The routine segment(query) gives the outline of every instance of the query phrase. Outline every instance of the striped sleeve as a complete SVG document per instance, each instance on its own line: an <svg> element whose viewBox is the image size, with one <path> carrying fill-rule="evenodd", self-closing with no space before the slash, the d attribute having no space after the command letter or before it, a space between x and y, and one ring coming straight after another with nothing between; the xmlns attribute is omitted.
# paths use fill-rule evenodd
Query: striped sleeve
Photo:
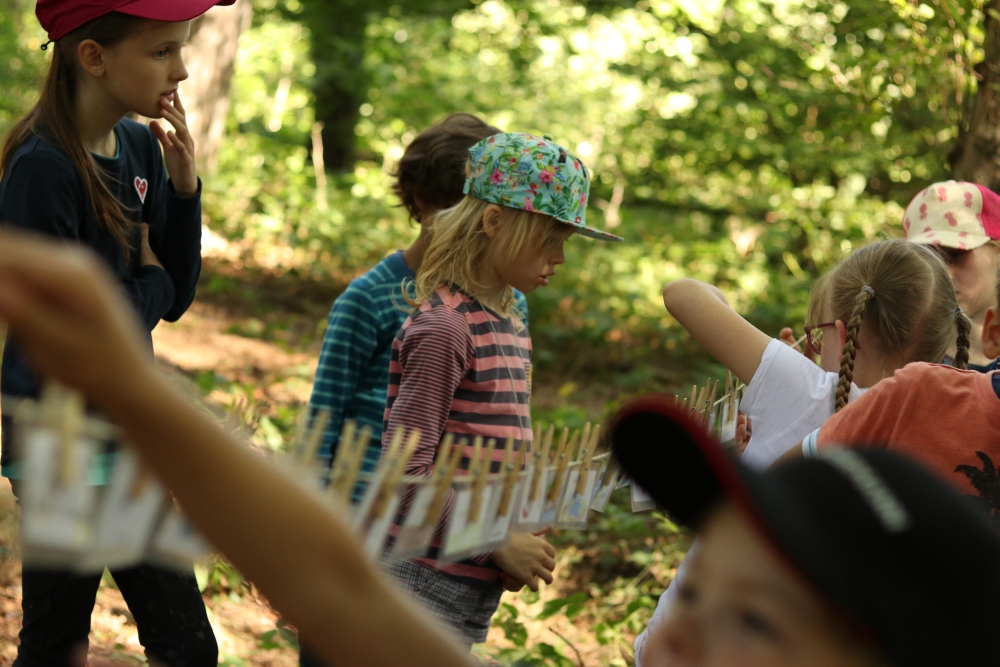
<svg viewBox="0 0 1000 667"><path fill-rule="evenodd" d="M309 407L314 411L326 408L331 414L319 455L324 457L334 455L350 401L356 392L364 364L373 356L377 344L378 314L368 293L352 284L334 303L329 316Z"/></svg>

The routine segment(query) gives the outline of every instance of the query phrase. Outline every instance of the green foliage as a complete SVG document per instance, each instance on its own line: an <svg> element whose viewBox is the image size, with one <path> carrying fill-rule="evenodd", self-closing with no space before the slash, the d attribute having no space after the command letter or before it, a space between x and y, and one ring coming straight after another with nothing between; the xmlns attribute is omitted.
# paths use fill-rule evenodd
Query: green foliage
<svg viewBox="0 0 1000 667"><path fill-rule="evenodd" d="M894 232L906 200L925 184L948 176L947 156L962 110L975 86L971 66L982 56L982 15L976 4L948 0L920 6L898 0L835 2L825 0L599 3L579 4L562 0L488 0L472 6L443 2L422 7L372 3L352 9L364 15L363 60L351 74L366 85L355 128L358 162L352 172L330 177L323 209L309 157L316 34L328 22L308 7L279 15L260 4L267 17L246 34L238 66L231 131L217 175L207 181L206 206L215 227L243 248L251 261L280 270L297 268L346 282L414 234L389 193L393 163L417 132L451 110L474 110L501 127L549 134L581 155L594 169L592 220L627 237L619 246L579 239L568 245L568 263L549 287L529 296L537 362L572 372L637 372L624 384L640 387L677 381L677 367L704 370L703 357L664 312L658 293L664 283L686 275L718 284L750 319L767 331L803 321L809 283L852 246ZM273 122L275 92L284 77L292 82L281 124Z"/></svg>

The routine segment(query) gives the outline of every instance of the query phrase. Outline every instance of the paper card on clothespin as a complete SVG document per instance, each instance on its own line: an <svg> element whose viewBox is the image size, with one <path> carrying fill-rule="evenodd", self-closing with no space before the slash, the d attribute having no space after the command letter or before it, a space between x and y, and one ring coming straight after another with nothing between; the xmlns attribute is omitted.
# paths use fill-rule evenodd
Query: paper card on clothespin
<svg viewBox="0 0 1000 667"><path fill-rule="evenodd" d="M631 508L632 512L639 512L651 510L656 506L655 500L643 489L633 482L631 486Z"/></svg>
<svg viewBox="0 0 1000 667"><path fill-rule="evenodd" d="M737 423L740 402L735 383L728 387L728 399L723 403L722 408L720 432L719 438L722 444L727 448L731 449L735 443Z"/></svg>
<svg viewBox="0 0 1000 667"><path fill-rule="evenodd" d="M162 487L142 465L137 455L128 448L118 451L110 484L105 487L99 503L96 524L85 555L77 564L76 569L82 572L99 572L106 568L123 568L138 564L143 560L155 529L164 509L166 496Z"/></svg>
<svg viewBox="0 0 1000 667"><path fill-rule="evenodd" d="M542 511L540 523L535 532L541 532L551 527L558 515L563 490L570 460L579 442L579 432L574 432L572 438L567 440L569 429L564 428L555 457L555 472L548 486Z"/></svg>
<svg viewBox="0 0 1000 667"><path fill-rule="evenodd" d="M524 497L521 503L516 523L516 530L523 532L535 532L534 527L540 522L542 510L545 500L544 490L548 488L548 461L555 430L554 425L550 425L542 440L541 447L536 447L535 451L529 460L527 484L523 491Z"/></svg>
<svg viewBox="0 0 1000 667"><path fill-rule="evenodd" d="M21 536L24 562L33 565L69 566L77 562L90 540L97 489L89 484L90 471L96 457L97 443L82 434L84 418L82 397L65 389L46 387L44 401L36 405L23 404L15 423L15 434L24 453Z"/></svg>
<svg viewBox="0 0 1000 667"><path fill-rule="evenodd" d="M399 446L394 436L385 460L381 461L374 480L366 491L365 500L355 516L356 526L367 537L375 525L386 527L381 534L383 541L394 516L395 508L391 509L392 513L387 523L384 520L394 502L398 505L398 490L401 478L409 461L420 442L421 433L417 428L410 432L405 445ZM397 433L402 433L404 429L398 428Z"/></svg>
<svg viewBox="0 0 1000 667"><path fill-rule="evenodd" d="M424 556L432 541L450 492L452 480L464 453L465 445L464 441L457 447L452 447L453 439L452 434L447 434L438 452L437 461L430 482L419 485L397 535L393 543L389 558L394 561Z"/></svg>
<svg viewBox="0 0 1000 667"><path fill-rule="evenodd" d="M205 541L179 509L172 504L154 535L146 558L154 564L189 572L193 561L212 554L212 547Z"/></svg>
<svg viewBox="0 0 1000 667"><path fill-rule="evenodd" d="M525 458L526 447L522 446L518 463L514 462L513 438L508 438L505 449L501 473L496 481L493 493L493 505L487 514L488 527L485 534L484 545L487 551L491 551L506 543L510 533L512 524L517 510L515 506L520 469Z"/></svg>
<svg viewBox="0 0 1000 667"><path fill-rule="evenodd" d="M600 426L595 427L591 433L589 423L585 426L579 463L569 476L564 497L555 526L562 528L581 529L587 525L588 511L596 483L598 470L601 466L594 463L594 453L599 442L600 434Z"/></svg>
<svg viewBox="0 0 1000 667"><path fill-rule="evenodd" d="M486 523L485 517L492 499L493 487L488 484L483 490L477 514L470 514L473 504L474 489L471 480L469 484L464 484L457 491L442 551L442 560L456 561L481 552L480 548L484 541L484 534Z"/></svg>
<svg viewBox="0 0 1000 667"><path fill-rule="evenodd" d="M473 492L472 504L469 509L469 515L470 521L473 517L481 515L480 505L484 500L484 491L491 472L494 454L496 447L496 440L491 438L488 442L487 447L474 473Z"/></svg>
<svg viewBox="0 0 1000 667"><path fill-rule="evenodd" d="M401 501L401 495L405 490L396 485L391 496L385 503L381 512L373 512L372 516L363 537L362 550L365 556L371 560L376 560L381 556L393 522Z"/></svg>
<svg viewBox="0 0 1000 667"><path fill-rule="evenodd" d="M398 427L391 436L389 448L382 456L377 467L358 504L351 508L353 525L356 530L360 530L364 525L376 500L383 481L389 470L392 461L396 459L401 448L404 436L404 427ZM340 492L349 493L345 484L345 488Z"/></svg>
<svg viewBox="0 0 1000 667"><path fill-rule="evenodd" d="M591 509L598 512L603 513L606 507L612 493L615 489L620 475L620 469L616 460L609 456L599 478L600 482L596 485L594 498L591 504Z"/></svg>

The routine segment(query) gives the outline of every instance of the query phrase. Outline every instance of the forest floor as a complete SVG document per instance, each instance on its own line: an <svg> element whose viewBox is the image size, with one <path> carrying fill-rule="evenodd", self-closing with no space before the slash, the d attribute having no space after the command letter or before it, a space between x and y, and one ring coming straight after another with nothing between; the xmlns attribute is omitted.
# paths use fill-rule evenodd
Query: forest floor
<svg viewBox="0 0 1000 667"><path fill-rule="evenodd" d="M326 317L338 288L289 276L246 275L226 265L208 266L198 300L179 323L161 325L153 332L158 366L218 413L240 406L259 431L262 415L287 425L309 398ZM594 533L562 537L557 584L543 589L542 595L505 594L507 629L520 623L537 644L555 644L578 667L631 663L630 641L642 623L632 622L616 627L599 642L591 631L617 609L621 614L648 616L651 600L642 597L649 586L660 590L670 581L683 548L683 539L651 533L648 518L639 531L632 525L610 527L621 532L610 542ZM205 587L204 598L220 647L220 664L236 667L284 667L297 664L297 652L275 613L253 587L245 584L230 587L216 582ZM17 556L17 507L6 479L0 482L0 664L9 664L15 656L20 620L20 562ZM90 657L112 658L125 664L144 664L135 623L111 577L105 572L92 619ZM572 392L573 408L585 411L588 419L599 420L614 391L583 379L536 377L532 408L557 413ZM557 599L582 591L602 605L585 609L571 620L564 615L532 620ZM500 627L495 627L482 655L513 647ZM649 557L631 553L638 547L652 549ZM625 563L608 566L609 559L624 559Z"/></svg>

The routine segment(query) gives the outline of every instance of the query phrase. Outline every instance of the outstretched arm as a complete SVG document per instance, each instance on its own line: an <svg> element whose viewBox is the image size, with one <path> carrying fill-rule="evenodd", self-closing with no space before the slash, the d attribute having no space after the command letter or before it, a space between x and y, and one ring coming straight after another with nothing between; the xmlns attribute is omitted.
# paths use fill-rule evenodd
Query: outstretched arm
<svg viewBox="0 0 1000 667"><path fill-rule="evenodd" d="M681 279L668 284L663 289L664 304L671 315L711 354L738 377L744 384L749 384L757 370L764 352L770 342L771 338L753 326L731 308L722 292L716 287L691 279Z"/></svg>
<svg viewBox="0 0 1000 667"><path fill-rule="evenodd" d="M255 583L286 618L298 627L304 639L331 665L367 665L472 666L470 658L421 614L384 585L362 555L348 526L337 514L215 426L206 415L154 372L140 343L138 322L123 302L116 286L95 258L83 251L7 233L0 235L0 316L24 342L25 351L41 372L83 392L123 429L128 439L178 499L195 525Z"/></svg>

